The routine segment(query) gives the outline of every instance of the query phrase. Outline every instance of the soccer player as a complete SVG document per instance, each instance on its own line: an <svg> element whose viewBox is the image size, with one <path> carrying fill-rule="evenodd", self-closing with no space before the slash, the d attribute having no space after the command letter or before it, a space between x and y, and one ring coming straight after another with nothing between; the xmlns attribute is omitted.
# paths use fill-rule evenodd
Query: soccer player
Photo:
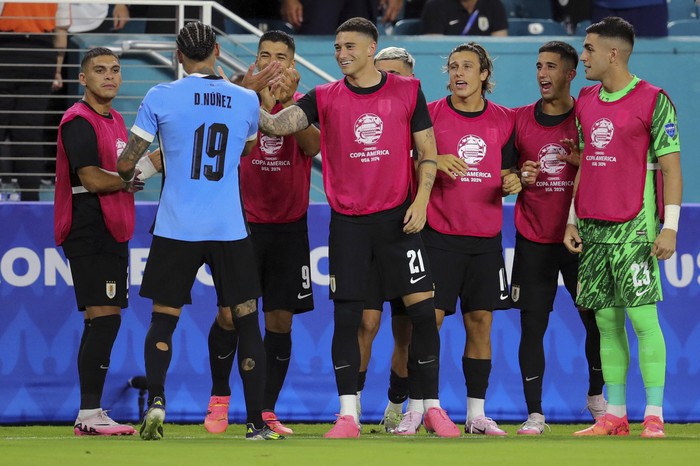
<svg viewBox="0 0 700 466"><path fill-rule="evenodd" d="M646 406L641 437L665 437L662 411L666 363L666 348L658 317L656 302L662 299L658 261L670 258L675 252L682 193L682 180L676 111L664 91L630 73L628 66L634 43L634 28L620 17L608 17L588 27L581 58L587 79L601 83L581 89L576 106L582 152L577 186L563 242L571 252L580 253L578 304L594 310L601 340L601 360L608 398L607 413L592 426L574 435L630 435L626 407L626 380L630 354L625 324L627 314L638 338L640 368L646 392ZM655 182L660 172L664 186L657 191ZM665 215L663 228L659 231L659 214ZM663 200L663 207L657 205L657 200Z"/></svg>
<svg viewBox="0 0 700 466"><path fill-rule="evenodd" d="M391 361L391 368L389 380L388 401L383 417L382 422L386 431L391 433L398 426L403 416L403 404L408 397L409 387L407 365L412 326L404 307L399 299L391 300L392 324L392 332L394 339L394 345ZM358 385L358 406L361 393L364 387L368 367L371 356L372 344L379 330L381 322L381 315L384 299L380 291L373 286L365 302L366 307L363 312L361 326L358 334L361 358ZM408 77L414 77L413 70L415 61L409 52L402 48L396 47L388 47L379 51L374 58L374 65L378 71ZM376 284L380 281L375 277L370 280L370 284Z"/></svg>
<svg viewBox="0 0 700 466"><path fill-rule="evenodd" d="M324 183L331 210L329 265L331 297L334 301L334 332L332 344L332 357L340 403L340 416L325 438L354 438L360 435L357 413L357 387L360 359L358 333L368 288L369 271L373 261L378 268L384 298L391 299L401 297L413 324L411 347L418 361L430 429L445 437L459 436L459 430L440 407L438 395L440 341L435 319L431 274L419 232L424 226L426 209L436 170L436 152L432 127L425 101L417 80L380 72L375 67L372 59L376 52L378 31L372 22L362 18L353 18L338 26L334 43L336 60L345 79L316 87L294 105L273 116L261 110L260 125L262 131L279 135L292 134L316 122L320 122ZM417 191L413 200L411 186L413 165L410 158L411 134L415 143L419 168Z"/></svg>
<svg viewBox="0 0 700 466"><path fill-rule="evenodd" d="M116 174L116 159L126 143L127 131L121 114L112 108L112 101L117 95L122 82L120 61L114 52L105 48L93 48L85 54L81 64L79 82L85 88L83 98L66 111L60 123L58 134L54 222L56 243L61 246L70 263L78 309L84 312L84 326L78 353L78 368L81 395L80 408L74 427L74 435L132 435L136 431L130 426L116 423L101 408L101 400L112 349L121 323L121 309L128 306L128 241L134 235L134 192L143 188L143 179L124 181ZM157 164L158 155L153 154Z"/></svg>
<svg viewBox="0 0 700 466"><path fill-rule="evenodd" d="M507 435L484 411L485 399L491 367L491 338L492 310L510 308L510 303L501 240L502 214L502 196L519 192L522 187L515 171L517 161L513 149L515 111L486 100L485 95L492 90L492 62L486 50L479 44L471 42L459 45L450 52L447 61L450 95L428 105L435 129L438 153L448 157L461 157L469 167L464 173L458 169L450 176L442 172L438 173L427 210L427 225L422 234L426 246L435 284L435 305L439 313L438 320L456 312L456 302L460 300L464 326L467 334L462 363L467 389L467 410L466 433L492 435ZM420 416L410 416L417 421Z"/></svg>
<svg viewBox="0 0 700 466"><path fill-rule="evenodd" d="M214 68L220 50L213 28L200 22L190 22L180 30L177 37L177 57L188 76L170 83L157 85L148 92L140 107L126 147L118 160L119 175L126 180L132 179L135 161L158 134L164 160L165 178L153 231L153 239L139 294L153 300L153 311L144 351L149 394L149 406L140 430L142 440L162 439L165 414L165 380L172 353L172 337L184 304L191 303L190 291L198 269L205 263L210 266L219 304L232 314L232 319L238 332L238 362L244 390L247 414L246 439L277 439L284 438L267 428L262 419L262 398L265 376L265 354L259 327L256 301L260 293L254 254L245 222L238 181L239 158L249 153L257 140L258 99L255 93L232 84L216 75Z"/></svg>
<svg viewBox="0 0 700 466"><path fill-rule="evenodd" d="M514 220L517 229L511 293L514 308L520 309L521 335L519 350L519 361L529 418L516 433L539 436L546 429L542 406L542 388L545 366L544 338L557 289L558 276L561 271L566 288L574 301L576 296L578 261L577 256L571 255L562 244L568 209L570 205L577 167L556 157L569 154L568 145L561 143L562 139L578 140L574 111L574 100L570 93L570 85L576 74L578 55L572 45L559 41L551 41L540 47L536 67L536 76L541 96L537 102L516 109L516 130L515 147L524 188L516 200ZM595 419L605 414L605 401L602 391L604 385L600 362L600 338L593 312L579 307L579 314L586 331L585 351L588 364L589 382L587 406Z"/></svg>
<svg viewBox="0 0 700 466"><path fill-rule="evenodd" d="M246 216L248 220L262 289L262 304L265 320L265 334L264 339L267 367L262 416L267 425L278 434L293 434L292 430L281 423L273 411L289 367L292 347L291 335L293 315L313 310L313 298L310 271L310 252L306 214L308 208L312 159L319 151L319 130L313 125L289 137L276 137L258 133L257 141L250 155L241 160L241 190ZM221 433L227 429L230 392L229 378L238 337L229 313L220 309L209 333L209 351L212 376L212 388L208 411L204 423L206 430L212 433ZM268 31L260 37L255 65L260 72L273 63L277 62L292 88L283 94L273 95L263 76L254 78L248 73L241 84L258 92L262 108L274 114L294 104L303 94L294 92L299 76L294 67L295 42L292 37L281 31ZM264 86L256 87L257 82L262 82Z"/></svg>

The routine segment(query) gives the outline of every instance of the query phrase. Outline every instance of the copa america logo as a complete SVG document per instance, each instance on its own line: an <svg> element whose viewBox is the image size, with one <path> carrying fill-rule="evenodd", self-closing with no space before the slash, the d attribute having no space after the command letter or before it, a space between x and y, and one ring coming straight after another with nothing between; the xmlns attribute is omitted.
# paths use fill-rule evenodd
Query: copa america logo
<svg viewBox="0 0 700 466"><path fill-rule="evenodd" d="M361 144L370 145L376 143L381 137L383 130L383 122L379 116L370 113L366 113L359 117L354 124L354 132L357 142Z"/></svg>
<svg viewBox="0 0 700 466"><path fill-rule="evenodd" d="M283 145L284 137L270 136L262 134L259 141L261 151L267 155L274 155L279 152Z"/></svg>
<svg viewBox="0 0 700 466"><path fill-rule="evenodd" d="M568 155L566 151L561 145L554 143L550 143L541 148L538 154L538 158L541 164L541 171L549 175L557 175L561 173L566 165L566 161L558 159L559 155L564 156Z"/></svg>
<svg viewBox="0 0 700 466"><path fill-rule="evenodd" d="M463 159L469 166L478 164L486 155L486 144L484 140L478 136L470 134L462 137L458 143L458 154L461 159Z"/></svg>
<svg viewBox="0 0 700 466"><path fill-rule="evenodd" d="M613 137L614 131L614 125L608 118L603 118L596 121L593 125L591 131L591 142L592 146L598 149L604 149L609 144Z"/></svg>

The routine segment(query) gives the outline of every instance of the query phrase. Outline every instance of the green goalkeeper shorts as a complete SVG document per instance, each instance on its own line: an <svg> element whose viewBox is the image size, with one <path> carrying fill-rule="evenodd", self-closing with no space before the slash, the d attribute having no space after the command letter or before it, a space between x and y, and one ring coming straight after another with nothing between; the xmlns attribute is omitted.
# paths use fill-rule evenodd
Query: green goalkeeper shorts
<svg viewBox="0 0 700 466"><path fill-rule="evenodd" d="M653 243L625 243L621 244L585 243L579 262L577 304L590 309L599 309L611 307L633 307L656 302L662 300L662 295L659 266L656 257L650 255Z"/></svg>

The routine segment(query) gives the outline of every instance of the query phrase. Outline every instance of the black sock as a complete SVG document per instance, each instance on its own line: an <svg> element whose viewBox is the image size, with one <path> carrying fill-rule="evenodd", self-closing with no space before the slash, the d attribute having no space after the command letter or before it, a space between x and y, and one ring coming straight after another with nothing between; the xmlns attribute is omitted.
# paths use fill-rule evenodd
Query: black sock
<svg viewBox="0 0 700 466"><path fill-rule="evenodd" d="M238 318L234 317L234 324L239 334L238 347L238 369L242 380L247 416L246 423L252 423L256 429L261 429L264 425L262 419L262 412L264 388L266 371L266 362L265 351L259 324L259 314L257 310L251 313Z"/></svg>
<svg viewBox="0 0 700 466"><path fill-rule="evenodd" d="M401 404L408 398L409 388L409 381L408 377L401 377L392 370L390 372L390 377L388 393L388 400L395 404Z"/></svg>
<svg viewBox="0 0 700 466"><path fill-rule="evenodd" d="M152 404L154 397L160 397L165 404L165 392L164 388L166 376L172 357L172 336L177 325L179 317L163 313L153 312L150 326L145 339L144 352L146 375L148 386L149 395L148 400L148 407Z"/></svg>
<svg viewBox="0 0 700 466"><path fill-rule="evenodd" d="M440 340L436 322L434 301L433 297L407 307L407 312L413 324L413 328L411 340L411 347L416 359L416 367L420 380L422 393L425 399L438 399Z"/></svg>
<svg viewBox="0 0 700 466"><path fill-rule="evenodd" d="M109 367L112 348L121 324L121 315L115 314L91 319L90 328L82 348L79 366L81 393L80 409L93 409L100 408L102 395L107 371Z"/></svg>
<svg viewBox="0 0 700 466"><path fill-rule="evenodd" d="M418 371L418 366L416 358L412 351L412 347L409 347L409 354L407 366L408 372L408 377L409 395L411 399L418 400L423 400L423 394L421 382L420 375Z"/></svg>
<svg viewBox="0 0 700 466"><path fill-rule="evenodd" d="M600 353L600 334L596 323L594 311L578 312L586 329L585 351L589 372L589 386L588 395L591 396L602 394L604 382L601 364Z"/></svg>
<svg viewBox="0 0 700 466"><path fill-rule="evenodd" d="M84 320L84 326L79 345L79 348L77 358L77 364L79 379L81 374L81 363L80 363L83 350L86 341L90 330L90 320L86 318Z"/></svg>
<svg viewBox="0 0 700 466"><path fill-rule="evenodd" d="M549 321L549 312L538 312L522 310L520 314L521 318L521 336L518 356L525 399L528 413L538 413L543 414L542 405L542 394L543 378L545 369L544 337Z"/></svg>
<svg viewBox="0 0 700 466"><path fill-rule="evenodd" d="M334 331L332 341L332 360L334 367L338 395L357 395L360 360L360 353L358 337L358 331L361 321L364 304L362 301L343 301L335 300L334 305Z"/></svg>
<svg viewBox="0 0 700 466"><path fill-rule="evenodd" d="M358 374L357 389L358 393L364 390L365 385L366 381L367 371L360 371Z"/></svg>
<svg viewBox="0 0 700 466"><path fill-rule="evenodd" d="M211 396L230 396L231 392L229 382L237 345L238 341L238 335L236 330L227 330L222 328L215 319L210 329L208 340L209 358L212 381Z"/></svg>
<svg viewBox="0 0 700 466"><path fill-rule="evenodd" d="M264 341L267 363L267 368L263 406L263 410L274 411L279 395L283 386L290 363L292 344L291 333L278 333L270 331L266 329L265 334Z"/></svg>
<svg viewBox="0 0 700 466"><path fill-rule="evenodd" d="M488 386L488 382L492 365L491 359L482 360L463 357L462 360L463 371L466 383L468 398L485 399Z"/></svg>

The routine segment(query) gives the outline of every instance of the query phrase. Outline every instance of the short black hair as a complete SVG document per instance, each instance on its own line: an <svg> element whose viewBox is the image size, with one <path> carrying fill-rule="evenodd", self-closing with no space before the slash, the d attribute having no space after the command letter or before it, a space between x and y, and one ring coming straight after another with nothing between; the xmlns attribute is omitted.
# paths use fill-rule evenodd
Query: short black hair
<svg viewBox="0 0 700 466"><path fill-rule="evenodd" d="M118 56L113 50L105 47L96 47L87 51L81 60L80 71L84 73L89 62L94 58L101 56L111 56L117 59L118 63L120 60Z"/></svg>
<svg viewBox="0 0 700 466"><path fill-rule="evenodd" d="M372 22L365 18L360 17L356 17L347 20L336 29L336 35L341 32L356 32L364 34L372 38L374 42L377 42L379 35L376 26Z"/></svg>
<svg viewBox="0 0 700 466"><path fill-rule="evenodd" d="M597 23L592 24L585 29L587 33L597 34L602 37L615 38L623 40L633 47L635 39L635 31L632 24L620 17L609 16Z"/></svg>
<svg viewBox="0 0 700 466"><path fill-rule="evenodd" d="M180 29L176 42L178 50L191 60L199 61L203 61L211 55L214 49L216 42L216 35L212 27L201 22L190 22Z"/></svg>
<svg viewBox="0 0 700 466"><path fill-rule="evenodd" d="M283 31L278 30L266 31L260 38L258 46L258 51L261 44L266 41L281 43L286 44L289 50L293 53L295 53L295 42L293 37L287 33Z"/></svg>
<svg viewBox="0 0 700 466"><path fill-rule="evenodd" d="M541 46L539 50L539 53L549 52L559 54L562 59L570 64L572 69L576 69L579 61L578 54L574 47L567 43L562 41L550 41Z"/></svg>

